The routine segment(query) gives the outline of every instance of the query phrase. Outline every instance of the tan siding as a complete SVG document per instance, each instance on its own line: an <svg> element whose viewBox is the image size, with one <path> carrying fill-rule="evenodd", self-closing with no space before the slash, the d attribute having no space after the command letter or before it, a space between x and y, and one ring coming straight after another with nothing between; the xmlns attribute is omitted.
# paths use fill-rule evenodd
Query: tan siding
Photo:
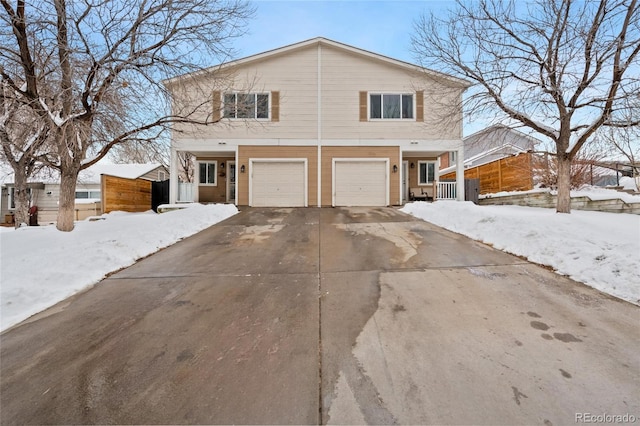
<svg viewBox="0 0 640 426"><path fill-rule="evenodd" d="M159 172L164 172L165 176L165 180L170 178L169 177L169 173L167 169L163 166L160 166L139 177L140 178L152 181L158 181L159 179Z"/></svg>
<svg viewBox="0 0 640 426"><path fill-rule="evenodd" d="M361 97L355 93L368 92L383 92L414 93L418 91L438 93L443 102L438 108L443 108L445 104L452 104L446 93L454 93L434 80L420 79L417 74L411 74L405 69L382 62L363 57L330 47L322 47L322 115L323 123L322 134L324 139L458 139L461 131L457 126L425 119L423 123L416 120L381 120L361 122ZM453 116L449 110L448 114L441 114L448 118Z"/></svg>
<svg viewBox="0 0 640 426"><path fill-rule="evenodd" d="M459 139L462 135L460 100L461 89L448 86L435 79L426 79L423 75L389 63L362 56L323 44L321 51L322 127L322 139ZM212 89L221 92L234 90L256 92L272 92L272 121L221 120L220 124L207 126L175 125L175 129L185 131L180 137L211 139L255 138L282 139L317 139L318 47L312 45L243 65L231 73L227 80L212 78L221 74L215 73L200 78L201 86L185 82L182 88L172 88L180 100L192 98L189 102L196 104L205 97L211 98ZM367 121L367 95L370 91L416 93L415 120L380 121ZM198 117L203 119L212 114L210 104L205 113ZM360 121L364 113L365 121ZM273 110L274 104L280 107Z"/></svg>
<svg viewBox="0 0 640 426"><path fill-rule="evenodd" d="M224 92L233 90L264 93L269 92L278 92L279 116L277 121L256 121L223 119L218 125L206 126L176 125L175 129L187 132L179 136L187 138L205 138L210 139L255 138L316 139L317 133L317 46L308 47L284 54L266 58L265 60L249 64L237 69L230 79L222 83L214 81L213 76L201 78L202 85L212 87L227 86L219 90ZM203 99L198 87L193 84L184 92L177 93L183 98L193 98L190 102L196 104L198 99ZM273 96L271 100L273 107Z"/></svg>
<svg viewBox="0 0 640 426"><path fill-rule="evenodd" d="M198 185L198 202L205 203L225 203L227 199L226 194L227 181L228 177L227 175L228 161L234 161L234 158L228 157L197 157L195 161L217 161L217 186L205 185ZM223 171L221 165L223 163L226 165ZM197 162L195 167L198 167Z"/></svg>
<svg viewBox="0 0 640 426"><path fill-rule="evenodd" d="M237 173L236 186L238 193L238 205L248 205L249 181L249 158L307 158L307 168L308 186L307 190L308 200L308 205L313 206L317 205L317 147L288 146L240 146L238 153ZM245 173L240 173L240 168L245 165Z"/></svg>
<svg viewBox="0 0 640 426"><path fill-rule="evenodd" d="M421 186L419 183L419 167L418 165L420 161L430 161L437 162L437 157L405 157L404 160L409 162L409 188L417 187ZM436 178L437 180L437 164L435 169ZM412 163L414 164L414 168L410 168Z"/></svg>
<svg viewBox="0 0 640 426"><path fill-rule="evenodd" d="M322 159L321 163L322 181L322 198L321 202L322 206L332 206L332 176L333 158L389 158L390 203L394 205L399 203L400 192L399 192L401 164L399 154L399 147L322 147ZM398 172L393 174L392 170L394 165L398 165Z"/></svg>

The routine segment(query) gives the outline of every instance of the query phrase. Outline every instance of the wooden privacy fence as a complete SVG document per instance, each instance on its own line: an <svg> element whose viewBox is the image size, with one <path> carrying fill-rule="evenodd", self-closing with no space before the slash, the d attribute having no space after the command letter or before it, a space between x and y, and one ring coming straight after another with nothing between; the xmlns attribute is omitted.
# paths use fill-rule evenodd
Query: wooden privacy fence
<svg viewBox="0 0 640 426"><path fill-rule="evenodd" d="M516 156L508 157L479 166L465 169L465 179L479 179L480 185L480 194L493 193L504 191L516 191L529 190L533 188L532 153L522 153ZM451 172L440 177L440 179L456 179L456 172Z"/></svg>
<svg viewBox="0 0 640 426"><path fill-rule="evenodd" d="M106 175L101 175L102 200L103 212L108 213L112 211L143 212L151 209L152 205L151 197L152 193L151 188L152 182L144 179L130 179L117 177Z"/></svg>

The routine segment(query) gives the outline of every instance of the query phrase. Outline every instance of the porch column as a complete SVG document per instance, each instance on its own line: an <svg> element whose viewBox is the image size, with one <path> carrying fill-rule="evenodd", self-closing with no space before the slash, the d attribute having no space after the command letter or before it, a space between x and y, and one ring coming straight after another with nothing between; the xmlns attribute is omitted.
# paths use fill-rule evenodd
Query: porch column
<svg viewBox="0 0 640 426"><path fill-rule="evenodd" d="M457 150L456 171L456 192L458 201L464 201L465 199L464 171L464 148L462 142Z"/></svg>
<svg viewBox="0 0 640 426"><path fill-rule="evenodd" d="M176 150L172 145L170 152L170 185L169 192L170 198L169 202L174 205L177 201L178 189L179 176L177 160L177 154Z"/></svg>

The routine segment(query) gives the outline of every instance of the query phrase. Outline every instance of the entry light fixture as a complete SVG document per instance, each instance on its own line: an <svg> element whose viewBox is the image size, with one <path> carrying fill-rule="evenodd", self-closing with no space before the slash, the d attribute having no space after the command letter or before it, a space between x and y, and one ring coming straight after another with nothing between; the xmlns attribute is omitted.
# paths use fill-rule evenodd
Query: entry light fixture
<svg viewBox="0 0 640 426"><path fill-rule="evenodd" d="M415 163L411 162L410 167L411 169L415 168Z"/></svg>
<svg viewBox="0 0 640 426"><path fill-rule="evenodd" d="M225 168L225 164L223 161L220 165L220 168L223 169Z"/></svg>
<svg viewBox="0 0 640 426"><path fill-rule="evenodd" d="M393 165L393 173L397 173L398 169L397 165Z"/></svg>
<svg viewBox="0 0 640 426"><path fill-rule="evenodd" d="M245 173L245 165L241 165L240 170L241 173Z"/></svg>

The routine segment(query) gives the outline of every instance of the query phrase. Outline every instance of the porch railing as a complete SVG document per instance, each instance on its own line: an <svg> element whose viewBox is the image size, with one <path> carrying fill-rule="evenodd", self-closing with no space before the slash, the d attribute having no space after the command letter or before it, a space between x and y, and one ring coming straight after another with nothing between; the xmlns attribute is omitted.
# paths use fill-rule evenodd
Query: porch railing
<svg viewBox="0 0 640 426"><path fill-rule="evenodd" d="M178 182L178 202L191 202L195 201L195 197L194 184L189 182Z"/></svg>
<svg viewBox="0 0 640 426"><path fill-rule="evenodd" d="M457 200L457 182L445 182L437 181L437 199L452 200Z"/></svg>

